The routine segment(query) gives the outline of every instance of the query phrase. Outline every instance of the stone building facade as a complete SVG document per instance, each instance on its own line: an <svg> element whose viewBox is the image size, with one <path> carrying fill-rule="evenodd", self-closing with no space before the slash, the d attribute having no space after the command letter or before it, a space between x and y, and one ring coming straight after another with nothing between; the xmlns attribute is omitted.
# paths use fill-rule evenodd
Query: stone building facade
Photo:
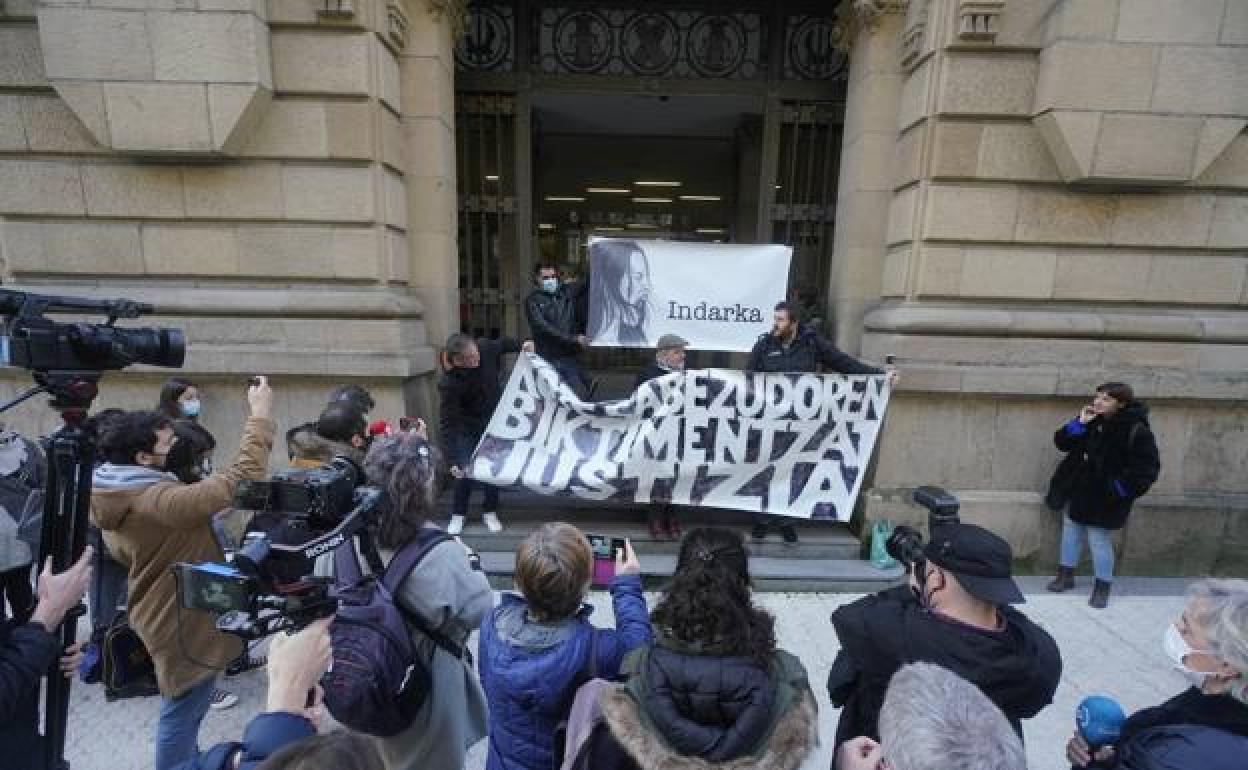
<svg viewBox="0 0 1248 770"><path fill-rule="evenodd" d="M1100 381L1126 379L1150 403L1163 450L1164 474L1122 542L1125 571L1234 572L1248 562L1248 166L1248 0L845 0L817 5L849 61L837 106L840 158L824 295L838 344L877 360L894 353L905 370L862 507L867 518L914 516L901 499L916 484L942 483L962 496L967 517L1006 533L1023 560L1045 570L1055 560L1058 520L1040 505L1040 490L1056 462L1049 435ZM356 378L379 393L383 414L433 412L434 343L461 324L455 46L467 9L449 0L4 0L0 4L0 250L4 285L38 291L148 300L161 310L151 323L186 327L190 341L186 372L206 385L205 416L227 448L237 434L244 376L263 370L276 378L283 422L310 418L330 384ZM147 406L164 372L146 370L108 376L101 405ZM27 405L10 422L31 431L52 428L52 414ZM759 197L741 194L758 215L777 204L768 182ZM523 210L512 221L526 239L540 224ZM761 227L737 239L768 240L771 230ZM8 393L25 385L16 373L3 382ZM659 87L657 78L638 77L638 91Z"/></svg>

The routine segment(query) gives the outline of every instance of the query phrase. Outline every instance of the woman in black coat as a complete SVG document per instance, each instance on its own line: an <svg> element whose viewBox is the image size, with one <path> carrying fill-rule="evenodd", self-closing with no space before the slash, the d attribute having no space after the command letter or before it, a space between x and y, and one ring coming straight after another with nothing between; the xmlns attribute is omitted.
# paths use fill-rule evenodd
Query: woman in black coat
<svg viewBox="0 0 1248 770"><path fill-rule="evenodd" d="M1096 582L1089 604L1097 608L1106 608L1113 580L1114 558L1112 532L1124 526L1134 501L1146 493L1159 476L1160 460L1155 438L1149 425L1147 405L1135 399L1131 386L1121 383L1107 383L1097 388L1093 402L1081 409L1079 415L1058 429L1054 437L1055 446L1066 454L1051 480L1046 502L1054 511L1065 511L1057 577L1047 586L1050 591L1061 592L1073 588L1075 568L1081 556L1082 542L1086 536L1092 555Z"/></svg>

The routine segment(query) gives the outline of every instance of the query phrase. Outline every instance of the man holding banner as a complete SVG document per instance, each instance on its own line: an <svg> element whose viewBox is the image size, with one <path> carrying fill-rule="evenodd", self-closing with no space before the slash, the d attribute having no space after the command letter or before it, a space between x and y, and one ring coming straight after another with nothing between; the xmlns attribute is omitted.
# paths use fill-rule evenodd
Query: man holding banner
<svg viewBox="0 0 1248 770"><path fill-rule="evenodd" d="M537 353L555 367L562 378L581 394L587 393L588 381L578 361L579 352L590 342L583 332L584 322L577 310L580 287L575 284L565 286L561 284L557 267L550 265L539 265L534 272L537 286L525 300L525 312Z"/></svg>
<svg viewBox="0 0 1248 770"><path fill-rule="evenodd" d="M775 304L772 330L760 336L752 351L746 369L751 372L810 372L827 371L845 374L887 374L887 381L890 386L897 384L898 372L890 366L887 371L864 363L841 351L810 327L802 324L795 308L787 300ZM752 539L757 542L764 541L771 525L777 522L784 542L794 546L798 541L797 531L784 517L759 513L754 520Z"/></svg>

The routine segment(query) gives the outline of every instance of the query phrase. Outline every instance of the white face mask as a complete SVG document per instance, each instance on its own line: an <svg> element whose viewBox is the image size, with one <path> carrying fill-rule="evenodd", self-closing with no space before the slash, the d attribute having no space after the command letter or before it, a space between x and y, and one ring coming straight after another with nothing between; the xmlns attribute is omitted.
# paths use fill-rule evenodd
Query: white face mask
<svg viewBox="0 0 1248 770"><path fill-rule="evenodd" d="M1167 628L1163 640L1164 650L1174 666L1192 686L1203 690L1205 683L1213 672L1198 671L1191 668L1185 663L1185 658L1190 655L1197 654L1213 655L1211 651L1195 650L1190 647L1174 624L1170 624Z"/></svg>

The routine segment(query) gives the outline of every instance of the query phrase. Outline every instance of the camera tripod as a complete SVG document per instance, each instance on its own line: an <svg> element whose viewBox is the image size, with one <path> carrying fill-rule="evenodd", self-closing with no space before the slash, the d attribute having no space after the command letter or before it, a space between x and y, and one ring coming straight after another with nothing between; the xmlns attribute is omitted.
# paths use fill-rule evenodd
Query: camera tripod
<svg viewBox="0 0 1248 770"><path fill-rule="evenodd" d="M47 450L47 474L37 571L50 559L53 572L62 572L77 561L85 548L96 445L95 437L85 426L89 408L98 393L99 371L35 371L33 375L37 385L0 407L0 414L41 393L52 395L51 406L60 413L64 424L50 438ZM64 757L71 681L59 670L59 655L47 674L45 701L45 732L43 746L43 767L47 770L68 770L69 764ZM85 611L80 603L66 615L59 633L62 650L76 641L78 619Z"/></svg>

